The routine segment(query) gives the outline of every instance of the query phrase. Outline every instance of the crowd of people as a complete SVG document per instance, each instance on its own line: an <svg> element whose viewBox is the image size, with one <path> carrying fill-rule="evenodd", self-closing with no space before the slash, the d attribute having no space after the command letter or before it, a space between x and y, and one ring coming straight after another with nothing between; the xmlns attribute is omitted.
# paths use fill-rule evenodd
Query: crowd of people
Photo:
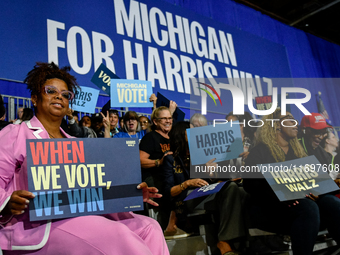
<svg viewBox="0 0 340 255"><path fill-rule="evenodd" d="M207 173L206 178L190 178L191 159L186 130L209 125L207 119L199 113L190 116L190 121L175 121L172 116L177 106L173 100L168 107L156 107L157 98L154 94L150 99L154 104L150 120L147 116L139 116L135 111L129 111L123 114L113 109L83 117L69 109L69 104L78 88L75 78L69 74L69 68L60 68L53 63L38 63L27 75L25 82L31 94L33 109L18 108L18 118L10 123L1 120L0 147L0 247L7 254L169 254L165 240L188 236L195 230L187 216L198 208L211 212L214 217L217 241L215 245L222 255L231 255L246 251L242 244L249 240L248 228L253 227L279 234L290 236L292 250L294 254L312 254L319 230L327 229L331 237L340 245L340 197L337 192L320 195L306 192L305 198L281 203L268 183L258 171L256 178L248 178L236 175L228 179L222 178L215 174ZM99 216L86 216L52 221L30 222L28 217L27 206L34 197L33 193L29 192L24 178L27 176L26 153L25 144L27 139L68 138L73 137L84 138L138 138L141 169L142 183L135 188L143 189L143 199L152 208L159 211L162 216L158 222L147 216L147 212L129 213L118 213ZM204 165L216 168L218 164L232 165L237 167L282 162L314 155L320 163L331 166L329 174L336 184L340 185L338 171L340 162L339 141L333 129L319 113L303 116L300 125L291 113L281 114L279 107L271 114L263 117L263 120L270 119L281 120L276 122L264 121L262 126L246 125L252 118L250 114L236 115L232 112L226 114L226 121L239 121L244 150L237 159L216 163L214 157ZM223 181L227 181L219 192L187 201L183 201L194 189ZM0 95L0 115L4 117L5 109Z"/></svg>

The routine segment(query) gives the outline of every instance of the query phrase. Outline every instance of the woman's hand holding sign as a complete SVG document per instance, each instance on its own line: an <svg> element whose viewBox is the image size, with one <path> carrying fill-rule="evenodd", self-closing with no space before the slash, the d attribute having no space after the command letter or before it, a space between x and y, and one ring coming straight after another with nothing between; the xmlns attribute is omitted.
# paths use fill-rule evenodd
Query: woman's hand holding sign
<svg viewBox="0 0 340 255"><path fill-rule="evenodd" d="M150 96L149 101L152 102L153 102L153 109L154 109L158 108L156 106L157 98L155 94L154 93Z"/></svg>
<svg viewBox="0 0 340 255"><path fill-rule="evenodd" d="M292 201L284 202L285 203L289 206L287 207L297 206L299 203L297 200L296 201Z"/></svg>
<svg viewBox="0 0 340 255"><path fill-rule="evenodd" d="M191 179L184 182L183 185L186 185L186 187L193 187L195 188L204 186L209 185L209 183L202 179L198 178L194 179Z"/></svg>
<svg viewBox="0 0 340 255"><path fill-rule="evenodd" d="M175 111L177 107L177 103L174 101L170 100L169 107L169 109L171 113L172 116Z"/></svg>
<svg viewBox="0 0 340 255"><path fill-rule="evenodd" d="M242 152L239 156L240 157L242 157L242 161L245 161L249 154L249 153L247 150L246 152Z"/></svg>
<svg viewBox="0 0 340 255"><path fill-rule="evenodd" d="M334 182L338 185L336 186L340 187L340 179L335 179Z"/></svg>
<svg viewBox="0 0 340 255"><path fill-rule="evenodd" d="M28 207L29 201L28 199L36 197L34 195L34 194L28 191L24 190L18 190L13 192L4 210L5 215L6 214L19 215L25 212L23 211Z"/></svg>
<svg viewBox="0 0 340 255"><path fill-rule="evenodd" d="M314 201L314 202L318 202L317 201L319 197L320 196L315 196L314 194L310 193L308 194L310 195L306 195L306 197Z"/></svg>

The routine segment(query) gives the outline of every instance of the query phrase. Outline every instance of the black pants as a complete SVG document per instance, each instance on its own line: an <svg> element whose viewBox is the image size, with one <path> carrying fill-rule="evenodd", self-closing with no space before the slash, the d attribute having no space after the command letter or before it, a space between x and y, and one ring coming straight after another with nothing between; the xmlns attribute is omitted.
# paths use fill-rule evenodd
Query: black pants
<svg viewBox="0 0 340 255"><path fill-rule="evenodd" d="M291 236L293 254L312 254L314 246L319 230L327 228L333 239L340 245L340 199L332 195L322 195L317 202L317 203L309 199L300 199L298 205L289 207L284 203L277 203L274 205L253 205L250 210L250 215L252 223L254 223L257 228L268 231L278 233L287 234Z"/></svg>
<svg viewBox="0 0 340 255"><path fill-rule="evenodd" d="M218 241L227 241L232 240L238 238L247 236L247 230L245 212L245 204L248 196L242 187L240 187L234 182L230 182L225 184L223 188L217 193L208 196L203 198L197 198L192 200L186 201L186 206L189 212L197 208L198 204L203 207L202 209L214 211L218 214Z"/></svg>

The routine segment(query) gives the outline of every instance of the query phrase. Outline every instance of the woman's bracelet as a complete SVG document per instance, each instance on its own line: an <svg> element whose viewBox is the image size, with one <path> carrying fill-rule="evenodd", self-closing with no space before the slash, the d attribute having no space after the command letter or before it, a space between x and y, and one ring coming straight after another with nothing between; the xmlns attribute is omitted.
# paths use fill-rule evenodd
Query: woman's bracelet
<svg viewBox="0 0 340 255"><path fill-rule="evenodd" d="M181 190L184 191L185 189L184 185L183 184L182 182L180 185Z"/></svg>

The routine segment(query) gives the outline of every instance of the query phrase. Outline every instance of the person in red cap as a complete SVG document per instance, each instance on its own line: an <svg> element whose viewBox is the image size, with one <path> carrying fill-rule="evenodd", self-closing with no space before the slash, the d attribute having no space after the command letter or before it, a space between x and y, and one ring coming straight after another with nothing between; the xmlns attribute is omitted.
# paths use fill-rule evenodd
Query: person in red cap
<svg viewBox="0 0 340 255"><path fill-rule="evenodd" d="M307 155L314 155L318 159L321 164L331 164L332 158L320 145L321 141L326 138L328 133L328 129L333 127L329 126L326 121L322 115L318 113L311 113L311 115L306 115L302 118L300 126L301 132L300 137L300 141Z"/></svg>

